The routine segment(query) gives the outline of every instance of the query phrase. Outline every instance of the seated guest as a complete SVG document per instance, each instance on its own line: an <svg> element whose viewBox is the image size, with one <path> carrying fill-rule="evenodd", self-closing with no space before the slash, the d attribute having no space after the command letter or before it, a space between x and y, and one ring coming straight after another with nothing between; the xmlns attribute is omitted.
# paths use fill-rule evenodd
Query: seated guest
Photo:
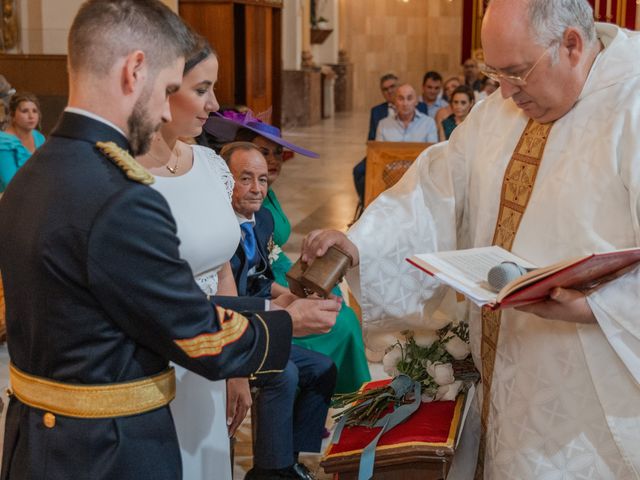
<svg viewBox="0 0 640 480"><path fill-rule="evenodd" d="M12 95L13 95L17 92L6 79L3 75L0 75L0 131L4 130L8 121L9 102Z"/></svg>
<svg viewBox="0 0 640 480"><path fill-rule="evenodd" d="M269 189L262 205L273 214L274 228L273 234L274 248L271 253L275 259L270 266L277 284L288 288L286 275L293 263L282 250L291 235L291 224L272 187L274 183L279 177L283 164L283 154L285 148L305 156L315 158L317 154L283 139L278 128L259 121L248 114L239 114L232 112L225 112L223 117L211 116L204 127L209 136L208 144L225 143L232 140L253 142L267 160ZM294 344L330 357L336 365L338 372L335 393L347 393L355 391L365 382L371 380L363 343L360 322L354 311L343 302L335 324L329 333L318 335L310 335L293 339ZM333 291L334 295L339 296L341 291L336 287Z"/></svg>
<svg viewBox="0 0 640 480"><path fill-rule="evenodd" d="M471 88L475 91L480 91L482 87L482 75L479 68L478 63L475 59L469 58L465 60L463 66L463 70L464 74L465 84L466 85Z"/></svg>
<svg viewBox="0 0 640 480"><path fill-rule="evenodd" d="M448 117L442 121L439 127L439 136L441 142L449 139L454 129L465 120L467 116L474 104L475 100L474 90L465 85L460 85L453 93L451 102L451 106L453 113Z"/></svg>
<svg viewBox="0 0 640 480"><path fill-rule="evenodd" d="M45 138L37 129L40 122L40 109L37 97L29 93L18 93L12 97L9 106L9 124L5 131L0 133L0 192L3 192L19 168L23 166L37 148L44 144Z"/></svg>
<svg viewBox="0 0 640 480"><path fill-rule="evenodd" d="M387 73L380 78L380 89L385 101L371 108L369 125L368 140L374 140L379 122L390 114L394 113L395 109L394 100L398 82L398 77L392 73Z"/></svg>
<svg viewBox="0 0 640 480"><path fill-rule="evenodd" d="M330 357L293 345L287 365L282 373L260 376L249 382L260 389L257 399L257 423L254 453L254 465L244 478L251 480L266 480L285 478L314 479L306 466L298 461L299 452L320 452L325 422L336 379L336 368ZM283 295L288 290L275 284L273 274L270 267L268 245L273 234L273 219L269 211L261 207L268 188L267 178L268 172L267 162L255 145L247 142L235 142L225 146L221 152L235 180L232 203L241 228L242 239L231 264L239 295L271 297L271 286L279 287Z"/></svg>
<svg viewBox="0 0 640 480"><path fill-rule="evenodd" d="M367 140L375 140L378 123L390 114L394 113L394 99L397 86L398 78L394 73L387 73L380 78L380 89L385 101L371 108L370 115L369 128ZM354 185L358 195L360 204L363 204L364 198L366 167L366 157L353 168Z"/></svg>
<svg viewBox="0 0 640 480"><path fill-rule="evenodd" d="M482 81L482 87L480 92L475 92L475 98L476 102L484 99L493 93L494 91L498 89L500 85L498 81L488 77L484 77Z"/></svg>
<svg viewBox="0 0 640 480"><path fill-rule="evenodd" d="M437 127L434 120L430 117L418 111L416 108L418 102L415 90L410 84L404 84L397 88L394 104L395 104L396 113L387 117L379 122L376 134L376 141L404 142L427 142L434 143L438 141Z"/></svg>
<svg viewBox="0 0 640 480"><path fill-rule="evenodd" d="M446 118L451 115L452 111L450 105L451 97L455 89L462 84L462 83L459 77L454 76L449 78L444 82L443 87L443 92L442 97L447 103L447 105L439 109L436 114L435 119L436 125L440 125L441 122Z"/></svg>
<svg viewBox="0 0 640 480"><path fill-rule="evenodd" d="M422 95L417 107L419 111L420 111L435 119L437 112L443 107L447 106L448 102L442 97L443 80L441 74L435 71L427 71L423 77L422 90Z"/></svg>

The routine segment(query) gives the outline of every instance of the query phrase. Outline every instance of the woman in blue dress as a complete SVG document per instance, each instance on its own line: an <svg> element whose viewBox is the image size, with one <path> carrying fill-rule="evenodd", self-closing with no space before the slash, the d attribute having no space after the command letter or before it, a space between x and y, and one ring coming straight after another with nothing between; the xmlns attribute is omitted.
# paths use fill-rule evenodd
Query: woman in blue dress
<svg viewBox="0 0 640 480"><path fill-rule="evenodd" d="M9 182L20 168L24 165L36 149L44 143L45 137L37 130L41 117L38 99L35 95L28 93L18 93L12 97L9 107L9 125L5 131L0 133L0 192L4 191Z"/></svg>

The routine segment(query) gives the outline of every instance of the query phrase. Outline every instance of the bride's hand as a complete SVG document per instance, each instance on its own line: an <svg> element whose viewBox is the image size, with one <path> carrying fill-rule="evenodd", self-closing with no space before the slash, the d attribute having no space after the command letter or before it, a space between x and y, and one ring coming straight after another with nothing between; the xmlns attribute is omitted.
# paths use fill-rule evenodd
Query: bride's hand
<svg viewBox="0 0 640 480"><path fill-rule="evenodd" d="M247 378L231 378L227 380L227 422L229 437L232 437L246 416L252 404L252 399L249 386L249 382Z"/></svg>

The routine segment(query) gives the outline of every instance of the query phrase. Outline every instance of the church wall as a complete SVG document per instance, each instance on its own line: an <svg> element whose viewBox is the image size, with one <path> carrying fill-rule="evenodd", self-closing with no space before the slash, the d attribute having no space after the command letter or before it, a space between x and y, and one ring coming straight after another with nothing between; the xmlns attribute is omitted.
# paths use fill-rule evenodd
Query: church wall
<svg viewBox="0 0 640 480"><path fill-rule="evenodd" d="M37 54L66 54L66 44L68 32L75 14L84 0L17 0L18 9L21 32L21 39L20 46L14 53ZM177 11L178 0L161 0L171 8Z"/></svg>
<svg viewBox="0 0 640 480"><path fill-rule="evenodd" d="M438 70L445 78L454 74L461 74L462 0L405 1L401 0L369 0L365 1L339 0L340 14L340 48L345 49L354 65L354 109L365 110L382 101L379 89L379 77L387 72L392 71L419 90L423 74L428 70Z"/></svg>

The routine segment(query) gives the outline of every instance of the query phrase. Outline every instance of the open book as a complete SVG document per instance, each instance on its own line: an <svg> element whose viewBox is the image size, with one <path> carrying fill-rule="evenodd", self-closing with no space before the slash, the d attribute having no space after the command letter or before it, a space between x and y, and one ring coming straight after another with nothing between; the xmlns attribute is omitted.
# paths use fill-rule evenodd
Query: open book
<svg viewBox="0 0 640 480"><path fill-rule="evenodd" d="M497 246L463 250L418 254L407 259L408 262L453 288L479 306L488 305L495 309L514 307L536 302L545 299L553 288L560 287L587 290L613 278L640 261L640 247L588 255L567 260L541 268ZM488 272L493 267L506 261L515 263L531 271L513 280L497 292L487 281Z"/></svg>

